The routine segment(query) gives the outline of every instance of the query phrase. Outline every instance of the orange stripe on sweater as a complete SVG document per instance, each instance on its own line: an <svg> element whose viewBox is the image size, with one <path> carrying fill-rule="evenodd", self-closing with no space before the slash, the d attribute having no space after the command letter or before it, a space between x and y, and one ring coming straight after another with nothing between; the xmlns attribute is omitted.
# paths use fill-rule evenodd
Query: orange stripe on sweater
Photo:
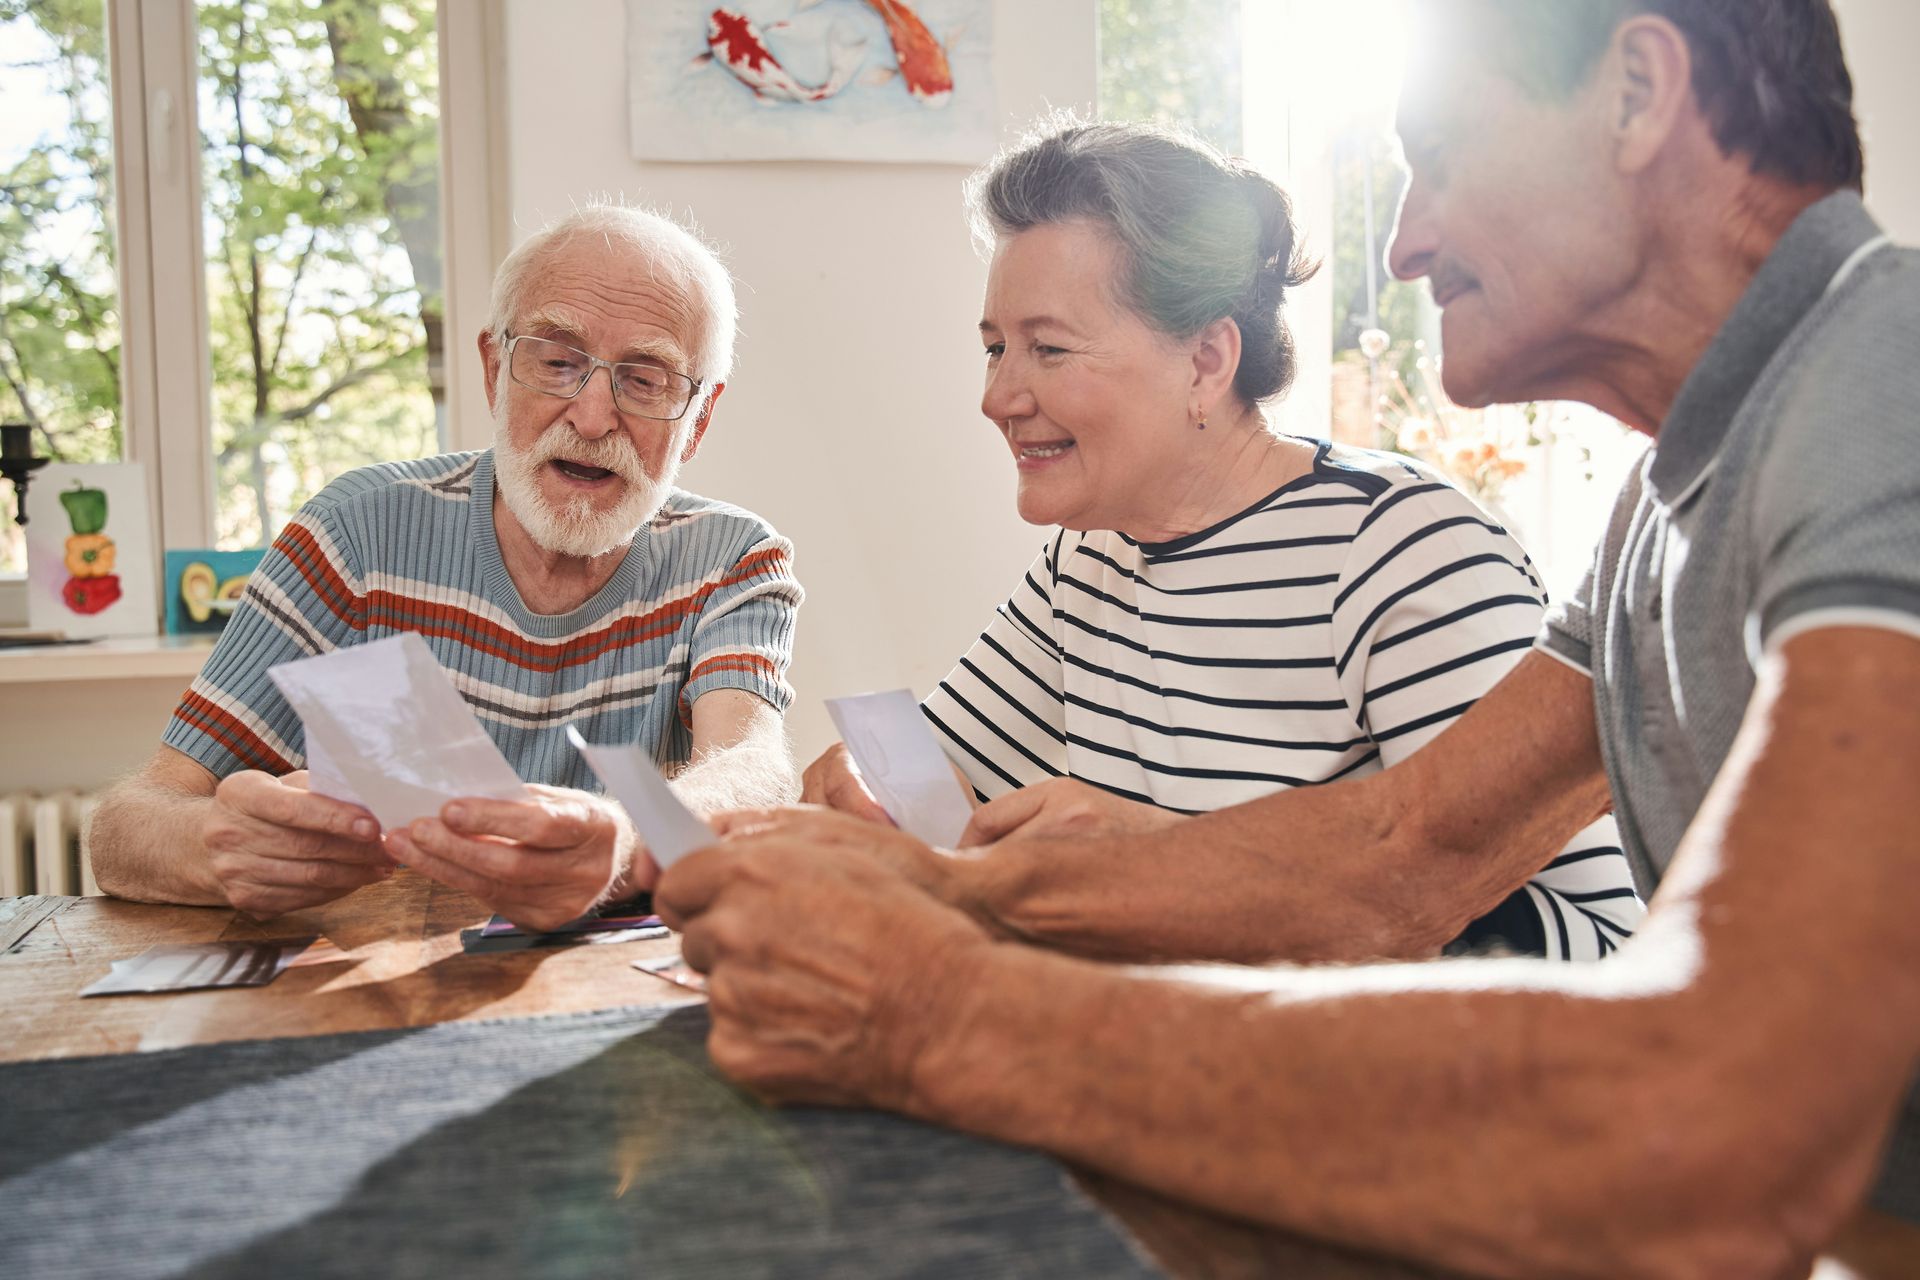
<svg viewBox="0 0 1920 1280"><path fill-rule="evenodd" d="M199 694L189 690L174 713L175 717L191 728L197 728L209 735L249 766L284 774L292 771L292 764L274 751L255 733L237 718Z"/></svg>
<svg viewBox="0 0 1920 1280"><path fill-rule="evenodd" d="M763 656L754 654L721 654L704 659L690 670L687 679L689 685L710 671L741 671L763 674L778 680L778 671L773 662Z"/></svg>
<svg viewBox="0 0 1920 1280"><path fill-rule="evenodd" d="M785 562L789 558L778 548L743 559L733 575L697 587L685 598L662 605L646 613L626 617L564 641L547 642L531 639L466 609L381 590L371 591L365 599L366 621L458 642L526 669L547 672L591 662L614 648L630 647L671 633L686 617L699 611L717 590L764 575L767 567Z"/></svg>
<svg viewBox="0 0 1920 1280"><path fill-rule="evenodd" d="M703 660L691 669L681 691L678 701L678 712L681 723L690 729L692 725L691 703L688 697L688 688L706 673L721 671L739 671L766 676L777 684L780 680L776 665L761 655L731 653L715 655Z"/></svg>
<svg viewBox="0 0 1920 1280"><path fill-rule="evenodd" d="M276 541L275 548L282 552L300 575L334 614L356 630L365 630L364 610L365 597L353 592L345 578L335 567L311 531L296 523L289 523Z"/></svg>
<svg viewBox="0 0 1920 1280"><path fill-rule="evenodd" d="M471 610L383 590L355 594L308 529L289 524L275 544L334 616L360 632L373 624L451 640L521 668L546 673L594 661L613 649L629 647L666 635L705 604L717 590L788 569L791 556L782 548L768 548L741 558L730 575L702 585L681 600L670 602L646 613L618 619L601 628L562 641L545 642L526 637Z"/></svg>

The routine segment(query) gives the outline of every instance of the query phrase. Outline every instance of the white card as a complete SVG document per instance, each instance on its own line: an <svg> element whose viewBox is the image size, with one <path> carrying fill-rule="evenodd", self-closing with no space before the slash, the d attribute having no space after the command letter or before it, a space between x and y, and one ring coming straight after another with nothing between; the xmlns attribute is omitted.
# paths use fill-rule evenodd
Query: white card
<svg viewBox="0 0 1920 1280"><path fill-rule="evenodd" d="M332 763L332 753L324 737L308 727L304 733L306 762L308 773L308 788L313 792L364 806L338 767Z"/></svg>
<svg viewBox="0 0 1920 1280"><path fill-rule="evenodd" d="M827 700L826 706L869 789L899 827L937 847L954 848L972 817L972 805L911 692L903 689Z"/></svg>
<svg viewBox="0 0 1920 1280"><path fill-rule="evenodd" d="M656 864L663 870L690 852L714 844L718 838L711 827L687 809L671 790L650 756L633 745L596 745L587 743L574 725L567 725L567 736L611 794L625 809Z"/></svg>
<svg viewBox="0 0 1920 1280"><path fill-rule="evenodd" d="M436 814L447 801L467 797L520 800L525 794L517 775L418 635L406 634L272 667L267 673L300 716L308 744L311 790L366 806L388 831Z"/></svg>

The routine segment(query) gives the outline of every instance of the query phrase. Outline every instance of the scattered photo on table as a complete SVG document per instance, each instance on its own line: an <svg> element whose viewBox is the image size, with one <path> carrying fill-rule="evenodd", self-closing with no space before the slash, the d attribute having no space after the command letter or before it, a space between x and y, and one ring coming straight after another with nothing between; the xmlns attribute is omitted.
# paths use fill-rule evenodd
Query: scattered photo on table
<svg viewBox="0 0 1920 1280"><path fill-rule="evenodd" d="M667 956L635 960L632 967L674 985L705 995L707 990L707 981L704 975L686 965L682 956L675 954Z"/></svg>
<svg viewBox="0 0 1920 1280"><path fill-rule="evenodd" d="M471 953L592 945L616 944L658 939L668 936L670 931L656 920L652 925L574 932L524 933L517 931L488 935L484 928L473 928L461 931L462 950Z"/></svg>
<svg viewBox="0 0 1920 1280"><path fill-rule="evenodd" d="M81 991L83 997L267 985L317 941L316 937L257 942L219 942L200 944L155 946L135 957L113 962L110 973Z"/></svg>
<svg viewBox="0 0 1920 1280"><path fill-rule="evenodd" d="M665 937L669 931L653 911L651 895L644 892L631 899L603 904L577 919L545 932L524 931L503 916L496 914L481 927L462 931L462 949L468 952L505 951L533 948L629 942Z"/></svg>
<svg viewBox="0 0 1920 1280"><path fill-rule="evenodd" d="M653 912L650 894L644 893L633 899L604 904L577 919L544 932L548 934L570 934L617 931L658 926L662 920ZM528 934L503 916L496 914L481 929L486 937Z"/></svg>

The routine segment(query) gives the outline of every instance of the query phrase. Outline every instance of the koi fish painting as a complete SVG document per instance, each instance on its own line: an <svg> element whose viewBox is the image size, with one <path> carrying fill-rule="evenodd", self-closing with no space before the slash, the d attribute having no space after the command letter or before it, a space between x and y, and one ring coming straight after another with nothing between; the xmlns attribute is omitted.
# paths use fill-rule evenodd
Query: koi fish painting
<svg viewBox="0 0 1920 1280"><path fill-rule="evenodd" d="M902 0L867 0L885 20L895 56L895 68L906 91L917 100L930 107L944 107L953 92L954 81L944 45L936 39L910 6Z"/></svg>
<svg viewBox="0 0 1920 1280"><path fill-rule="evenodd" d="M818 103L832 97L845 87L864 56L865 42L849 40L837 26L830 35L830 69L827 83L812 87L797 82L773 55L759 29L743 13L720 7L711 13L707 38L708 52L696 56L695 65L715 60L764 102Z"/></svg>
<svg viewBox="0 0 1920 1280"><path fill-rule="evenodd" d="M991 155L997 140L998 109L991 61L993 0L628 0L628 54L632 149L636 159L687 161L794 160L979 163Z"/></svg>

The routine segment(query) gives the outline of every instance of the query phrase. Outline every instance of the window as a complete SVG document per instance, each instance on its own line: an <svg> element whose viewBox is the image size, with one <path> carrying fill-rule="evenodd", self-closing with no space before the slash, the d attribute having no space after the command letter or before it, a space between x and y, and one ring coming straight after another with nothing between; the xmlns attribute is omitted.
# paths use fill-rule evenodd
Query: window
<svg viewBox="0 0 1920 1280"><path fill-rule="evenodd" d="M1108 119L1162 122L1189 126L1227 153L1238 154L1242 148L1242 111L1241 0L1100 0L1098 43L1099 114Z"/></svg>
<svg viewBox="0 0 1920 1280"><path fill-rule="evenodd" d="M0 419L32 426L36 453L74 462L117 461L122 457L119 369L121 346L112 213L111 89L107 64L105 7L96 5L35 6L12 0L0 4L0 72L6 77L8 109L0 114ZM24 542L10 493L0 496L0 573L24 572Z"/></svg>
<svg viewBox="0 0 1920 1280"><path fill-rule="evenodd" d="M7 69L9 108L0 124L0 374L0 416L36 422L39 451L70 462L126 457L146 464L159 515L159 545L241 548L268 542L301 502L347 468L485 442L485 420L454 430L461 383L479 390L476 356L446 334L478 331L504 224L489 177L496 126L487 96L501 0L0 0L0 57ZM0 572L20 572L19 552L0 540Z"/></svg>
<svg viewBox="0 0 1920 1280"><path fill-rule="evenodd" d="M1100 90L1103 116L1188 122L1226 151L1243 155L1285 185L1322 271L1288 300L1300 364L1295 386L1274 414L1285 431L1407 453L1445 473L1512 528L1542 569L1552 595L1562 596L1577 583L1618 487L1644 444L1610 419L1581 405L1542 404L1469 411L1450 404L1440 386L1440 324L1425 284L1393 281L1382 259L1405 176L1392 121L1404 46L1404 0L1102 0Z"/></svg>
<svg viewBox="0 0 1920 1280"><path fill-rule="evenodd" d="M299 0L197 1L198 93L216 492L216 546L240 548L267 542L287 516L330 479L359 464L436 453L444 389L444 318L441 274L437 59L434 0L312 5Z"/></svg>

